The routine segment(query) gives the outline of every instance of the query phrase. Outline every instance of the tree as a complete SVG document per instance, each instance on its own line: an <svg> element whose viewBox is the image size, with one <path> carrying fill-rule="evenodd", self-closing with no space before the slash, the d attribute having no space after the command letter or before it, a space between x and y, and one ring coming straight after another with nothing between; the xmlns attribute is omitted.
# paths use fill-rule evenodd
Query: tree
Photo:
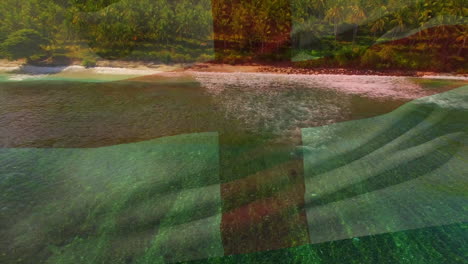
<svg viewBox="0 0 468 264"><path fill-rule="evenodd" d="M393 18L389 23L394 26L393 33L393 37L396 37L396 35L402 33L406 29L407 25L406 25L408 21L407 17L411 17L412 16L408 16L407 11L406 9L403 9L396 12L393 14Z"/></svg>
<svg viewBox="0 0 468 264"><path fill-rule="evenodd" d="M37 31L30 29L23 29L15 32L9 35L6 40L2 43L1 48L5 56L10 59L13 60L24 58L30 60L32 56L41 54L44 45L48 44L48 41L40 35Z"/></svg>
<svg viewBox="0 0 468 264"><path fill-rule="evenodd" d="M457 52L457 56L461 56L462 52L462 51L465 47L467 38L468 38L468 32L465 27L462 27L458 29L459 36L454 40L462 43L460 44Z"/></svg>
<svg viewBox="0 0 468 264"><path fill-rule="evenodd" d="M344 21L345 11L341 3L337 3L336 5L331 8L326 12L325 19L327 21L333 23L334 28L335 42L337 41L338 31L338 25L342 23Z"/></svg>
<svg viewBox="0 0 468 264"><path fill-rule="evenodd" d="M349 21L354 24L353 35L352 43L354 44L356 38L359 25L359 23L362 23L367 17L364 10L360 5L359 2L356 2L355 4L350 7Z"/></svg>

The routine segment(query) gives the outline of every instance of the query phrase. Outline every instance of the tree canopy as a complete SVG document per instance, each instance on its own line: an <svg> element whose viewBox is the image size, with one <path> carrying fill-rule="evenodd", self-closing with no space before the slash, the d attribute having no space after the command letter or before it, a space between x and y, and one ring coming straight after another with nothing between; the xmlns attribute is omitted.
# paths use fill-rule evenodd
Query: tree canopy
<svg viewBox="0 0 468 264"><path fill-rule="evenodd" d="M41 34L34 30L30 29L22 29L12 33L5 39L1 45L1 49L4 55L10 59L20 59L24 58L29 59L33 56L42 52L43 48L42 46L47 44L48 42Z"/></svg>

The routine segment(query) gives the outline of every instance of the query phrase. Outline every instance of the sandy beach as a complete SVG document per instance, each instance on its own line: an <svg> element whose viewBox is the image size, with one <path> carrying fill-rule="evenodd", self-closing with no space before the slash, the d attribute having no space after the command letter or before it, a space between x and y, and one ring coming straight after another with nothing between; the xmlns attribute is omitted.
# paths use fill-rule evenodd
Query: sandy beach
<svg viewBox="0 0 468 264"><path fill-rule="evenodd" d="M58 74L66 76L71 74L96 75L127 75L135 76L156 75L161 74L166 75L171 72L178 73L184 72L189 74L192 72L210 72L233 73L266 73L287 74L310 75L360 75L383 76L399 76L418 77L436 79L468 80L468 74L443 73L435 72L392 70L349 69L345 68L299 68L288 62L284 63L269 64L257 63L240 64L234 65L208 62L200 63L172 64L162 64L133 61L99 61L95 67L85 67L78 64L59 66L55 65L47 66L28 65L21 61L14 61L0 60L0 73L8 73L30 75L37 75Z"/></svg>

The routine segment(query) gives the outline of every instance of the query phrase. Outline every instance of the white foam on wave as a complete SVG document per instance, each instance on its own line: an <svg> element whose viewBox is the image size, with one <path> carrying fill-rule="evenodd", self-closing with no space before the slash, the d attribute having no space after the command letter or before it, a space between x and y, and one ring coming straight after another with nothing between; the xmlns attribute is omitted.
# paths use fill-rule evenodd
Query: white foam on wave
<svg viewBox="0 0 468 264"><path fill-rule="evenodd" d="M450 93L443 93L423 98L413 101L416 104L433 104L437 105L440 109L456 109L460 111L468 111L468 86L464 86L459 88L455 90L450 91Z"/></svg>
<svg viewBox="0 0 468 264"><path fill-rule="evenodd" d="M105 67L96 67L88 68L81 66L75 65L63 67L58 66L52 67L32 66L28 65L17 69L19 72L27 74L48 74L71 73L93 73L97 74L120 75L146 75L153 74L161 72L161 71L155 69L141 68L127 68Z"/></svg>
<svg viewBox="0 0 468 264"><path fill-rule="evenodd" d="M34 80L41 79L47 76L47 75L42 74L38 75L19 74L13 74L15 75L10 75L8 78L9 81L19 81L30 80Z"/></svg>
<svg viewBox="0 0 468 264"><path fill-rule="evenodd" d="M136 69L124 68L104 67L95 67L97 68L92 68L92 71L99 74L114 74L118 75L122 74L123 75L147 75L159 73L163 72L159 70L147 69L142 69L134 68Z"/></svg>
<svg viewBox="0 0 468 264"><path fill-rule="evenodd" d="M25 65L27 66L15 67L6 67L0 68L0 72L4 73L7 81L13 81L46 80L65 79L76 80L87 79L108 81L115 80L119 80L141 76L163 73L161 72L165 72L159 69L139 68L125 68L103 67L98 67L88 68L76 65L63 67L48 67Z"/></svg>
<svg viewBox="0 0 468 264"><path fill-rule="evenodd" d="M16 71L21 67L17 66L0 66L0 72L9 72Z"/></svg>
<svg viewBox="0 0 468 264"><path fill-rule="evenodd" d="M468 77L464 76L460 76L446 75L425 75L420 78L431 79L439 79L456 80L461 80L468 81Z"/></svg>

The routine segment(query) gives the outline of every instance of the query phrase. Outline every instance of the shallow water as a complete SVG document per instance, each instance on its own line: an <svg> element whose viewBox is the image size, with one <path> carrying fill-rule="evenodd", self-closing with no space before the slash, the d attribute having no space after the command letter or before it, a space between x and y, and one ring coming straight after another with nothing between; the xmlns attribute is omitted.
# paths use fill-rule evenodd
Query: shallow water
<svg viewBox="0 0 468 264"><path fill-rule="evenodd" d="M0 103L1 123L0 145L4 147L93 147L132 142L185 133L212 131L224 131L228 133L248 133L278 137L289 135L297 137L300 128L324 125L342 121L369 117L385 113L412 99L442 91L459 83L452 81L441 87L429 87L406 78L392 77L329 76L302 76L250 74L197 73L192 80L150 81L126 80L101 82L113 76L94 77L90 79L53 79L0 82Z"/></svg>
<svg viewBox="0 0 468 264"><path fill-rule="evenodd" d="M466 177L460 177L467 168L456 161L466 161L465 94L404 107L384 116L409 101L466 85L465 81L366 76L315 76L239 73L193 73L189 76L166 78L149 77L115 80L108 76L86 76L82 78L52 78L13 80L6 74L0 81L0 185L3 195L0 200L0 236L4 238L0 244L0 263L144 263L190 261L221 263L291 263L295 261L310 263L438 263L450 260L459 264L465 249L456 246L466 243L466 224L456 224L465 221ZM434 205L439 202L452 205L454 210ZM436 218L438 214L453 214L447 219ZM414 203L408 203L415 187ZM440 175L450 178L446 183ZM461 102L449 101L460 97Z"/></svg>

